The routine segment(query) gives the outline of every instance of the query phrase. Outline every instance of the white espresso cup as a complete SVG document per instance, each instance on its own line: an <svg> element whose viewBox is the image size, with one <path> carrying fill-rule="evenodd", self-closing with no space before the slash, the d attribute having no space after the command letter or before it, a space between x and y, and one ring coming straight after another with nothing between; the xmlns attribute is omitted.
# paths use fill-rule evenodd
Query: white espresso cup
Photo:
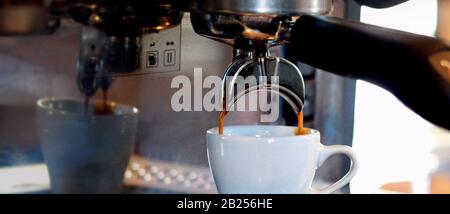
<svg viewBox="0 0 450 214"><path fill-rule="evenodd" d="M61 194L86 193L91 194L120 193L122 188L124 174L134 146L138 123L138 110L134 107L113 103L114 107L114 114L102 115L92 114L96 103L102 101L92 100L88 114L86 114L83 100L72 99L44 98L37 101L37 124L38 137L49 173L51 192Z"/></svg>
<svg viewBox="0 0 450 214"><path fill-rule="evenodd" d="M325 146L320 143L320 133L313 129L310 134L295 136L296 127L264 125L253 125L251 126L226 126L223 135L219 135L217 128L207 130L207 147L209 164L219 193L232 194L289 194L330 193L339 189L348 184L357 171L359 163L352 150L349 146L339 145ZM316 169L323 164L326 159L335 154L343 154L349 157L352 163L349 172L340 180L322 189L315 189L311 188Z"/></svg>

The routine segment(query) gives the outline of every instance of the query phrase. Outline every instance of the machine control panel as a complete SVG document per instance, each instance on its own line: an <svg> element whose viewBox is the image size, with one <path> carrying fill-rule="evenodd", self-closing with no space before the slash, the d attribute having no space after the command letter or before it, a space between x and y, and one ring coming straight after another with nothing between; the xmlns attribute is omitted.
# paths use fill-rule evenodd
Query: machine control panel
<svg viewBox="0 0 450 214"><path fill-rule="evenodd" d="M167 72L180 71L181 41L181 25L172 28L161 31L145 34L141 37L141 66L140 72L145 73Z"/></svg>

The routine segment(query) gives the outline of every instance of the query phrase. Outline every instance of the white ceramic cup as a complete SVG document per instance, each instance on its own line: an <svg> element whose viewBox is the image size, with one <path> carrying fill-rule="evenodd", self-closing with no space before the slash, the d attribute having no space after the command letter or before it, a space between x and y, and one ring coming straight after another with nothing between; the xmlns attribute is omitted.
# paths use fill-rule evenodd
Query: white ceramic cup
<svg viewBox="0 0 450 214"><path fill-rule="evenodd" d="M49 173L51 190L52 193L87 193L91 194L120 193L127 164L132 153L134 146L138 123L138 110L130 106L115 104L114 114L106 115L93 115L92 111L97 100L91 100L90 113L85 115L84 101L75 99L44 98L37 101L37 126L38 136Z"/></svg>
<svg viewBox="0 0 450 214"><path fill-rule="evenodd" d="M313 129L311 134L298 136L294 134L297 127L283 126L275 126L256 125L252 126L226 126L223 135L219 135L217 128L207 130L207 147L209 164L219 193L232 194L269 194L276 193L285 194L297 193L301 194L316 193L331 193L346 185L354 176L358 168L358 161L350 147L342 145L325 146L320 143L320 133ZM352 163L349 171L342 179L323 189L316 190L311 188L316 169L323 164L326 159L335 154L343 154L349 157Z"/></svg>

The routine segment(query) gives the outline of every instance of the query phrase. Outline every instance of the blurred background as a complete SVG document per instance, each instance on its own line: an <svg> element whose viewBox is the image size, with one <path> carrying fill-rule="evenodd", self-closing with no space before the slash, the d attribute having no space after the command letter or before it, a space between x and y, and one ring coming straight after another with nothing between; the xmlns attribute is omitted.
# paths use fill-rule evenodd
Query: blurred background
<svg viewBox="0 0 450 214"><path fill-rule="evenodd" d="M432 154L433 149L450 146L450 132L435 126L426 121L407 108L391 94L383 89L363 81L357 81L356 89L355 124L353 146L361 159L362 166L352 182L351 186L354 193L365 193L373 191L386 183L397 182L386 187L407 192L427 193L429 186L428 175L436 168L437 157ZM450 2L445 0L439 1L431 0L413 0L388 9L375 9L363 7L361 13L361 21L367 23L429 36L437 37L450 42L449 26L450 22ZM426 93L418 96L423 96L426 103ZM440 157L442 162L446 157ZM443 188L448 189L448 183Z"/></svg>

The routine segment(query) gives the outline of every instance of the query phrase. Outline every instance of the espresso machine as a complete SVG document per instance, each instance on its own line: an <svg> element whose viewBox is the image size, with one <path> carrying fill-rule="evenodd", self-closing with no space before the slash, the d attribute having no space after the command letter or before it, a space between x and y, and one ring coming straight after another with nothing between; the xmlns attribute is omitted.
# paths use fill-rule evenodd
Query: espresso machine
<svg viewBox="0 0 450 214"><path fill-rule="evenodd" d="M352 144L355 85L355 79L363 79L387 89L399 98L402 102L428 121L444 128L450 129L450 55L450 47L436 39L359 23L361 5L377 8L386 8L402 3L408 0L276 0L272 1L254 0L159 0L155 1L85 0L70 1L62 0L3 0L0 5L0 35L20 39L22 35L50 36L57 34L59 29L76 26L81 32L76 70L73 79L82 95L93 96L99 90L110 90L112 94L122 94L124 90L132 90L133 95L118 95L114 97L136 105L143 110L140 135L136 152L143 156L165 161L203 165L207 165L203 133L206 129L216 126L217 112L173 112L170 107L170 97L174 89L170 87L170 81L174 76L182 74L194 79L194 67L202 67L205 75L217 75L225 77L241 74L248 75L270 76L272 69L280 79L280 88L288 90L280 94L294 101L282 106L282 123L292 125L296 124L294 111L303 110L308 125L321 131L324 144ZM317 176L324 182L330 182L339 178L348 170L349 161L333 156ZM229 123L246 124L258 122L254 114L236 112L230 119Z"/></svg>

